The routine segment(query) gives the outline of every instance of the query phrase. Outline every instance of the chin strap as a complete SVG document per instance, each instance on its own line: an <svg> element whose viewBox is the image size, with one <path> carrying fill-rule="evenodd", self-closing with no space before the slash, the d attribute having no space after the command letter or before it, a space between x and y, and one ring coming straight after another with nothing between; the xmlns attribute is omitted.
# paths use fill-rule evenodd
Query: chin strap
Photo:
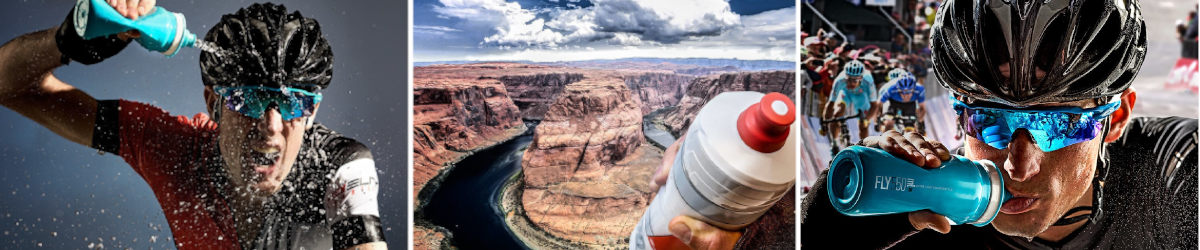
<svg viewBox="0 0 1200 250"><path fill-rule="evenodd" d="M1086 219L1090 220L1092 223L1099 221L1104 214L1103 205L1103 185L1109 173L1109 159L1106 144L1104 140L1109 133L1111 125L1111 117L1106 118L1106 125L1100 135L1102 140L1098 155L1095 175L1092 181L1093 193L1093 206L1082 206L1073 208L1068 211L1058 220L1054 224L1054 226L1060 226L1073 224ZM1070 215L1082 211L1091 211L1091 214L1086 214L1068 217Z"/></svg>

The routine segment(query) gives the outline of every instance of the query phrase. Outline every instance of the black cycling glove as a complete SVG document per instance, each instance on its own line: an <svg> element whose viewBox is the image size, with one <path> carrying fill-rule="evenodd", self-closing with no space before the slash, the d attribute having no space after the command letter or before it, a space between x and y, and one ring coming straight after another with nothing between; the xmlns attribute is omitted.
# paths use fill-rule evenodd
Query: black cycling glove
<svg viewBox="0 0 1200 250"><path fill-rule="evenodd" d="M67 64L70 59L87 65L98 63L118 53L128 45L131 41L119 39L117 34L85 40L76 32L74 20L75 9L73 7L66 19L59 27L55 36L57 46L59 50L63 55L63 64Z"/></svg>

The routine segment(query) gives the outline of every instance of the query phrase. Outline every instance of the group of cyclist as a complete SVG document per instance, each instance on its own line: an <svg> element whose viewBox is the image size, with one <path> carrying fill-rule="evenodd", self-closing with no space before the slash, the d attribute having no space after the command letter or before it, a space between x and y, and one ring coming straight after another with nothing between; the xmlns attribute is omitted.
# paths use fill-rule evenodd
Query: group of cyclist
<svg viewBox="0 0 1200 250"><path fill-rule="evenodd" d="M887 58L888 53L881 49L870 47L851 51L845 44L826 52L834 42L819 35L803 39L808 58L804 64L804 69L812 83L809 87L812 110L809 115L820 119L820 134L828 138L834 152L869 136L872 131L880 133L892 130L900 132L916 132L924 134L925 98L925 89L923 85L924 67L902 56ZM909 71L919 71L920 76Z"/></svg>

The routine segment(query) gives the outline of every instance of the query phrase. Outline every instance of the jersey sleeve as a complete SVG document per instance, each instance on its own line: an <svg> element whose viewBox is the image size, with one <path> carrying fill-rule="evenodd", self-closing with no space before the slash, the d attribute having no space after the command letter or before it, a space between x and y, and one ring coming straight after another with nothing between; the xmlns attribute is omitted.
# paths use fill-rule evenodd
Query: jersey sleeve
<svg viewBox="0 0 1200 250"><path fill-rule="evenodd" d="M831 96L837 95L839 93L845 88L845 78L840 76L839 76L832 81L832 85L831 90L830 92Z"/></svg>
<svg viewBox="0 0 1200 250"><path fill-rule="evenodd" d="M205 140L207 133L216 130L215 124L210 122L205 115L199 114L193 119L181 116L172 116L164 110L148 104L123 100L105 100L99 102L93 136L93 148L119 155L153 188L160 188L180 175L188 173L175 168L191 165L180 163L193 156L196 150L211 142Z"/></svg>
<svg viewBox="0 0 1200 250"><path fill-rule="evenodd" d="M925 89L923 86L917 85L914 90L913 99L915 102L919 103L923 103L925 100Z"/></svg>
<svg viewBox="0 0 1200 250"><path fill-rule="evenodd" d="M864 85L869 88L867 90L869 95L870 95L868 99L870 101L878 101L879 99L879 94L873 80L871 81L866 81L864 76L864 83L861 85Z"/></svg>
<svg viewBox="0 0 1200 250"><path fill-rule="evenodd" d="M880 102L887 102L890 97L890 90L894 83L887 83L877 92L878 94L878 98L873 100Z"/></svg>
<svg viewBox="0 0 1200 250"><path fill-rule="evenodd" d="M336 143L338 148L333 150L334 162L339 165L327 190L325 209L332 212L326 213L333 232L335 249L342 249L352 246L367 243L385 241L382 230L382 225L379 218L378 197L380 184L376 171L375 163L368 149L361 144L348 139L343 143Z"/></svg>

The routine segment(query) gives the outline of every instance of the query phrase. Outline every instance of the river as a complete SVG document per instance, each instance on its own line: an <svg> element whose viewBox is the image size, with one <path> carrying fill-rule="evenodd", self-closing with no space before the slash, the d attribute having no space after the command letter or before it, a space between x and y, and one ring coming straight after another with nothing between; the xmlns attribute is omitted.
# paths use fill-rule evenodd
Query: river
<svg viewBox="0 0 1200 250"><path fill-rule="evenodd" d="M498 207L499 192L507 178L520 171L521 158L523 151L532 141L533 135L529 133L514 138L490 148L479 151L465 158L454 166L432 196L429 202L422 210L425 218L434 224L447 229L452 232L452 245L461 249L519 249L526 248L506 227L501 213Z"/></svg>
<svg viewBox="0 0 1200 250"><path fill-rule="evenodd" d="M534 133L527 133L486 149L477 152L465 158L453 167L431 197L429 203L422 209L424 218L436 225L445 228L451 232L452 245L461 249L521 249L527 247L514 236L504 223L504 216L498 206L499 193L507 179L521 169L521 158L525 149L532 141ZM643 132L648 139L661 147L668 146L676 140L670 133L644 120ZM528 130L532 131L536 125L531 125Z"/></svg>

